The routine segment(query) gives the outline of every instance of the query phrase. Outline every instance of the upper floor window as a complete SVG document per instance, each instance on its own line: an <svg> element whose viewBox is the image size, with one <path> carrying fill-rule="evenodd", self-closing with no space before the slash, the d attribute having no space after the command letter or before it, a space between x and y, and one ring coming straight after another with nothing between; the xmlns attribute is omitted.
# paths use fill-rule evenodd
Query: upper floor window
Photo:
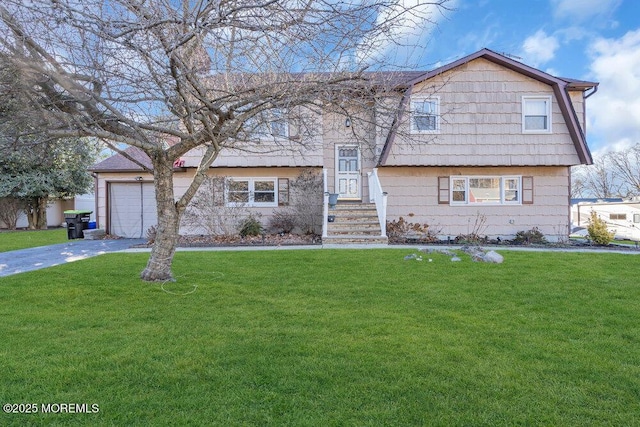
<svg viewBox="0 0 640 427"><path fill-rule="evenodd" d="M411 103L411 131L416 133L425 132L435 132L439 130L439 98L435 97L430 98L414 99Z"/></svg>
<svg viewBox="0 0 640 427"><path fill-rule="evenodd" d="M532 132L551 133L551 96L524 96L522 99L522 126L523 132Z"/></svg>
<svg viewBox="0 0 640 427"><path fill-rule="evenodd" d="M280 109L273 109L271 110L264 111L248 120L244 125L244 129L250 137L261 139L278 139L287 138L289 135L288 119L286 110Z"/></svg>
<svg viewBox="0 0 640 427"><path fill-rule="evenodd" d="M282 109L275 109L267 112L267 119L266 123L267 131L269 135L275 138L285 138L289 136L289 130L287 116L286 111Z"/></svg>

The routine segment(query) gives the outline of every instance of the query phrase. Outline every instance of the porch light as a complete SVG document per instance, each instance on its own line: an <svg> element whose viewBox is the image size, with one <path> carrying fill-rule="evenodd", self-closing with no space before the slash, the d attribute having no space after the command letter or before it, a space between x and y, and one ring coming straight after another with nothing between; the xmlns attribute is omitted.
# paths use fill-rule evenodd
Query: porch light
<svg viewBox="0 0 640 427"><path fill-rule="evenodd" d="M347 117L345 121L345 127L351 127L351 122L350 118Z"/></svg>

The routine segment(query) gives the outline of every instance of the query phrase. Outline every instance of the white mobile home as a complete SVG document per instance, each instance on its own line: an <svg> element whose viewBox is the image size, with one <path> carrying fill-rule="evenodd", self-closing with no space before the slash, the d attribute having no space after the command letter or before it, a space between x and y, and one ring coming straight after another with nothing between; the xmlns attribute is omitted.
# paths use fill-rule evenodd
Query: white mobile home
<svg viewBox="0 0 640 427"><path fill-rule="evenodd" d="M606 223L610 231L615 232L615 239L626 239L634 241L640 241L640 200L609 201L579 202L573 205L572 210L572 216L574 225L581 227L587 227L589 224L589 219L592 211L596 212L599 217Z"/></svg>

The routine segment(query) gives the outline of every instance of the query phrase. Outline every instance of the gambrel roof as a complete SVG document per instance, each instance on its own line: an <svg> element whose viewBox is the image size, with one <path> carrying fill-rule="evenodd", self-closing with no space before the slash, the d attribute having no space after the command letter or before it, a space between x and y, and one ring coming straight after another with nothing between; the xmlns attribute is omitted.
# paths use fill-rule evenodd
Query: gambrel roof
<svg viewBox="0 0 640 427"><path fill-rule="evenodd" d="M585 91L591 89L597 90L598 83L557 77L551 75L510 58L485 48L479 51L428 72L422 74L406 82L406 89L400 105L396 124L400 120L411 94L413 87L425 81L480 58L484 59L530 78L551 86L579 158L582 164L593 164L592 157L584 134L569 95L569 90L576 90ZM378 165L384 166L391 150L396 134L396 129L395 125L388 136L379 160Z"/></svg>

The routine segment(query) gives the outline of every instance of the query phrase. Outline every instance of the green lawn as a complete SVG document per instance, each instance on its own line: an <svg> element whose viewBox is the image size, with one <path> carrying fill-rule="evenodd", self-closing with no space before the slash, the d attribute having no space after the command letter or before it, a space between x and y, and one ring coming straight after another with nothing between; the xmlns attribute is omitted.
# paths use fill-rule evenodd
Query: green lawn
<svg viewBox="0 0 640 427"><path fill-rule="evenodd" d="M10 251L15 250L48 245L59 243L63 243L68 240L67 235L67 230L63 228L58 229L25 231L6 231L0 232L0 252Z"/></svg>
<svg viewBox="0 0 640 427"><path fill-rule="evenodd" d="M0 414L0 425L116 425L120 426L205 425L326 425L330 426L429 425L509 426L518 425L578 426L597 425L627 426L640 425L640 287L638 281L638 256L615 254L504 252L505 262L499 265L472 263L465 254L462 262L453 263L445 255L429 255L421 262L403 260L409 249L363 250L332 250L240 252L178 252L175 261L176 283L144 284L136 278L146 262L147 254L110 254L49 269L0 279L0 400L4 403L61 403L98 404L98 414Z"/></svg>

